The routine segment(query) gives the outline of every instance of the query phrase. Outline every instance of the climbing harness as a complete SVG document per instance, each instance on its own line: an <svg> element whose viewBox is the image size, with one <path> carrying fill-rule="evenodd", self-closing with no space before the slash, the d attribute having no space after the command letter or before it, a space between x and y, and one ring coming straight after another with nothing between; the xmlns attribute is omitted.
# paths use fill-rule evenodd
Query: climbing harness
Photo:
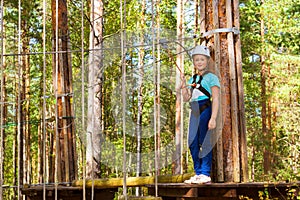
<svg viewBox="0 0 300 200"><path fill-rule="evenodd" d="M210 99L211 96L209 92L203 87L202 88L201 81L203 80L203 76L200 76L199 80L196 82L197 76L198 76L196 73L194 76L193 74L192 88L195 89L195 88L198 89L203 93Z"/></svg>
<svg viewBox="0 0 300 200"><path fill-rule="evenodd" d="M191 108L194 114L195 113L197 115L202 113L205 109L211 106L211 102L210 100L211 96L209 92L201 85L201 82L203 78L201 75L198 81L196 81L198 75L196 74L194 75L193 76L193 81L191 87L192 85L192 91L193 89L197 89L199 90L209 98L203 105L199 107L198 103L197 101L191 102L190 103Z"/></svg>

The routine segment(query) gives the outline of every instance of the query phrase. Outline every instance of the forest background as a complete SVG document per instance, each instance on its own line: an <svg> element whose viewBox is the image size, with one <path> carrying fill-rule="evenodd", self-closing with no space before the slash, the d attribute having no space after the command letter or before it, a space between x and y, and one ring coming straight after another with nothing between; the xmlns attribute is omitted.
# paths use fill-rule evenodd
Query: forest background
<svg viewBox="0 0 300 200"><path fill-rule="evenodd" d="M115 146L103 148L97 164L99 177L122 177L123 154L122 115L122 86L121 82L122 72L122 56L121 40L127 41L128 48L125 57L128 80L127 86L126 129L130 134L126 135L126 151L135 152L138 147L147 156L139 161L135 153L127 155L128 175L134 177L138 173L153 175L153 163L152 154L154 150L152 111L153 103L153 83L154 71L151 66L155 63L161 63L161 91L162 125L160 138L161 146L165 147L162 152L160 174L172 174L172 156L175 137L175 65L171 57L176 55L176 27L177 21L176 8L177 2L172 0L156 2L155 6L149 1L130 0L126 2L126 12L121 14L120 1L102 1L104 10L102 19L103 27L103 34L99 41L103 50L101 83L103 95L101 99L102 111L101 116L102 122L103 139L110 141L104 144ZM250 0L240 2L240 33L242 46L243 72L245 99L245 112L247 136L249 175L251 181L294 181L300 179L300 82L300 2L296 0L286 0L268 1ZM1 136L3 148L2 177L5 185L9 186L6 193L17 185L21 161L24 175L23 182L33 184L51 180L51 159L55 151L53 148L55 127L55 104L52 62L52 57L51 2L46 3L46 21L43 21L43 2L39 0L35 1L21 1L21 8L18 1L4 1L2 26L2 90L5 102L4 122L2 126L4 130ZM71 103L74 103L74 116L65 116L74 118L76 130L76 154L78 170L77 177L82 179L85 165L85 152L88 141L85 134L88 124L87 114L89 67L89 55L95 50L89 49L91 24L89 0L84 2L72 0L67 2L68 32L72 63L73 90ZM190 49L195 43L194 35L199 33L195 32L195 2L184 1L185 48ZM152 50L153 42L153 35L159 33L168 43L168 47L160 50L160 57L154 59ZM185 142L185 153L184 172L192 172L191 163ZM142 146L138 145L135 135L138 123L143 126ZM189 76L192 72L192 64L186 51L185 56L185 71ZM21 123L26 133L20 149L18 134ZM27 118L19 119L20 104L27 108ZM21 87L23 81L27 87L24 101L20 101ZM27 69L18 66L27 54ZM185 104L185 125L188 118L188 108ZM46 159L41 157L44 145L47 153ZM139 57L143 51L143 70ZM44 129L47 133L44 141L41 135ZM46 43L43 43L43 30L45 30ZM138 111L138 103L142 104L142 110ZM125 39L121 27L126 29ZM142 102L137 99L143 94ZM18 14L21 9L22 14L20 19ZM125 15L126 25L122 24ZM143 162L143 167L136 164ZM25 153L20 155L21 148Z"/></svg>

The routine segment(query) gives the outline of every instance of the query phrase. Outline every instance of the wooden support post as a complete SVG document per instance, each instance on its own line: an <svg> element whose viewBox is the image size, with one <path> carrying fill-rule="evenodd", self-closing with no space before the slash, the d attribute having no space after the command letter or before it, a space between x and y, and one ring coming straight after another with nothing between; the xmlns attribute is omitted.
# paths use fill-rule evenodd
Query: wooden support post
<svg viewBox="0 0 300 200"><path fill-rule="evenodd" d="M238 109L239 117L238 115L240 130L239 129L240 135L240 146L241 168L241 173L242 182L246 182L249 180L248 171L248 167L247 146L246 129L245 116L244 95L243 83L242 68L241 42L240 38L240 34L239 34L235 36L235 48L237 76L238 96ZM239 0L233 0L233 26L239 29L240 29L240 24L239 19L240 21L239 12Z"/></svg>
<svg viewBox="0 0 300 200"><path fill-rule="evenodd" d="M222 117L217 121L223 125L220 130L216 129L216 134L221 135L216 146L217 151L214 155L216 159L215 168L213 173L217 182L239 182L248 180L247 158L246 145L246 137L244 109L243 88L241 62L241 47L239 35L232 31L239 28L239 23L238 0L200 0L201 11L200 15L201 25L201 34L208 32L215 35L206 34L201 44L213 47L212 56L215 62L214 71L218 74L218 70L220 73L221 93L220 100L221 103ZM225 32L219 29L226 29Z"/></svg>
<svg viewBox="0 0 300 200"><path fill-rule="evenodd" d="M206 22L205 18L206 14L206 8L205 10L206 5L206 1L204 0L200 0L200 30L201 36L206 30Z"/></svg>
<svg viewBox="0 0 300 200"><path fill-rule="evenodd" d="M57 1L53 0L51 1L52 15L52 35L53 41L52 45L53 51L57 51L53 56L53 61L52 65L53 73L53 84L55 89L56 103L56 135L55 144L56 162L52 162L50 168L55 170L54 174L53 170L48 181L52 182L56 181L61 182L68 182L77 178L77 173L75 145L74 121L72 109L72 69L70 57L70 54L66 53L68 49L69 42L68 38L69 34L68 28L67 7L66 2L61 0ZM54 175L56 173L57 180L55 180ZM65 53L58 53L58 51L63 52Z"/></svg>
<svg viewBox="0 0 300 200"><path fill-rule="evenodd" d="M217 154L216 152L217 160L216 166L217 168L217 182L223 182L224 180L223 158L223 145L222 138L223 140L222 133L222 127L217 127L218 129L214 131L216 131L215 136L219 137L216 145ZM214 34L214 49L215 71L219 77L220 65L220 40L219 33ZM213 6L212 4L213 12L213 26L214 30L219 28L219 24L218 17L219 19L218 12L218 0L213 0ZM223 124L223 117L219 115L217 117L218 123ZM222 99L221 95L220 96L219 107L221 110ZM221 112L218 113L222 113L222 110Z"/></svg>
<svg viewBox="0 0 300 200"><path fill-rule="evenodd" d="M238 113L237 98L237 84L236 77L235 60L234 43L233 38L233 34L234 33L230 32L227 35L228 45L229 67L230 84L231 104L231 117L232 142L233 164L233 181L236 182L240 182L240 169L239 165L240 161L239 156L239 145L238 141L239 137L238 122L238 116L237 111ZM230 0L226 0L226 10L227 28L232 28L233 23L232 22L232 1Z"/></svg>

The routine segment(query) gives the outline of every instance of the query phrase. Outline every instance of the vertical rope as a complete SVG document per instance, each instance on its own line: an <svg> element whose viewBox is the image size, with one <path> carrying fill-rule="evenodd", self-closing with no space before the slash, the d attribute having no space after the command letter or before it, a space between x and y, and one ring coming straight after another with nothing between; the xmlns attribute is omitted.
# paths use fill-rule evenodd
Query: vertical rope
<svg viewBox="0 0 300 200"><path fill-rule="evenodd" d="M42 152L43 158L43 200L47 199L46 198L46 155L46 112L46 0L43 0L43 33L42 37L43 43L43 110L42 114L43 126L43 154Z"/></svg>
<svg viewBox="0 0 300 200"><path fill-rule="evenodd" d="M55 128L56 142L56 148L55 167L55 200L59 199L58 198L57 190L58 188L58 181L59 183L58 176L58 171L59 153L60 155L59 148L59 144L58 125L58 96L57 92L58 88L57 81L58 83L58 57L59 59L58 50L58 0L56 0L55 11L56 18L55 37L55 89L55 98L56 102L55 107L55 120L56 124Z"/></svg>
<svg viewBox="0 0 300 200"><path fill-rule="evenodd" d="M161 127L161 122L160 118L161 114L160 105L160 72L161 62L155 62L157 63L157 133L158 137L157 142L157 164L158 176L159 174L160 164L160 160L161 156L160 154L161 136L161 131L160 133ZM159 17L160 11L159 13L160 5L160 1L157 1L156 4L156 20L156 29L159 30L160 30L160 15ZM158 45L157 46L157 60L160 61L161 57L160 50L160 31L157 31L156 36L157 37L156 40Z"/></svg>
<svg viewBox="0 0 300 200"><path fill-rule="evenodd" d="M90 134L91 140L92 158L93 158L92 161L91 166L92 164L92 174L91 172L92 178L92 184L91 199L93 200L94 198L94 166L94 147L93 143L94 137L93 139L94 134L93 133L95 125L95 120L94 113L95 109L94 102L94 96L92 98L92 115L91 119L92 121L91 123L92 131ZM94 92L95 91L94 88L95 87L94 82L95 75L94 66L94 52L90 52L90 56L92 53L92 56L91 63L89 63L90 66L90 64L92 65L91 74L93 75L89 76L93 79L89 81L92 85L89 86L92 87L92 91L93 95L95 95ZM93 26L92 28L96 27L95 26L95 0L92 0L92 16L91 18ZM95 36L93 33L96 30L92 30L92 36L90 39L92 40L92 49L96 48L95 47Z"/></svg>
<svg viewBox="0 0 300 200"><path fill-rule="evenodd" d="M121 31L121 53L122 59L121 57L122 67L122 102L123 108L122 113L122 117L123 137L123 193L125 200L127 200L127 184L126 175L127 177L126 164L127 159L126 156L126 62L125 58L126 52L126 48L125 50L126 42L126 32L125 34L126 28L126 0L124 0L124 9L122 0L120 0L120 11Z"/></svg>
<svg viewBox="0 0 300 200"><path fill-rule="evenodd" d="M183 174L183 153L183 139L184 141L183 134L183 125L184 121L183 116L183 99L181 89L180 91L180 142L180 159L180 174ZM180 38L178 38L180 43L179 52L183 52L184 48L183 49L184 43L184 39L183 41L184 35L184 27L182 27L182 29L180 32ZM184 54L180 53L179 58L180 56L179 66L180 72L184 73ZM185 17L184 8L184 3L183 0L181 6L181 11L180 12L183 17L180 17L182 21L182 24L184 24L184 15ZM180 82L179 80L178 82Z"/></svg>
<svg viewBox="0 0 300 200"><path fill-rule="evenodd" d="M82 107L81 105L82 111L82 130L85 130L85 101L84 84L85 80L84 75L85 72L84 67L84 1L82 0L81 3L81 61L82 59L81 68L81 97ZM83 170L83 200L86 200L86 187L85 189L86 181L86 165L85 152L83 150L82 157L83 156L82 160ZM83 147L85 145L82 145L82 150L86 149Z"/></svg>
<svg viewBox="0 0 300 200"><path fill-rule="evenodd" d="M151 20L152 24L152 52L153 66L153 70L154 86L154 109L153 113L154 117L154 144L155 162L155 195L157 198L158 194L157 177L157 168L158 164L157 153L157 114L157 101L156 103L157 97L157 68L156 64L155 47L155 25L154 27L155 22L154 9L155 0L152 0L151 3L151 10L152 16Z"/></svg>
<svg viewBox="0 0 300 200"><path fill-rule="evenodd" d="M17 136L18 144L18 185L17 183L18 188L17 193L18 191L18 200L20 199L21 192L20 191L21 178L20 174L22 170L20 168L24 166L20 166L21 162L21 159L23 159L23 155L21 152L21 109L21 91L20 93L21 87L21 60L20 56L21 52L21 0L19 0L18 3L18 79L19 77L18 84L18 111L17 115L18 115L17 119L18 123L18 138Z"/></svg>
<svg viewBox="0 0 300 200"><path fill-rule="evenodd" d="M1 128L0 126L1 131L0 142L0 199L2 199L3 193L2 184L3 186L3 151L4 151L3 147L4 133L3 134L4 128L3 120L4 104L4 94L3 96L4 91L3 86L4 88L4 82L3 77L4 77L3 73L4 69L4 55L3 57L4 51L4 47L3 36L4 38L3 29L3 8L4 10L3 4L3 0L1 0L1 23L1 59L0 63L1 67L1 79L0 92L1 98L0 117L0 122Z"/></svg>

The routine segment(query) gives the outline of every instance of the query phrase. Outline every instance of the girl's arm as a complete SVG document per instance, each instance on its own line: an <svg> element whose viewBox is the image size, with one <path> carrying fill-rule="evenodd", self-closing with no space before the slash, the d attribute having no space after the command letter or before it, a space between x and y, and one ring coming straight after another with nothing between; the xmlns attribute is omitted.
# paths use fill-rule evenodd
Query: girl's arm
<svg viewBox="0 0 300 200"><path fill-rule="evenodd" d="M186 102L188 102L189 101L191 97L191 93L190 89L189 89L186 87L185 86L182 90L183 101Z"/></svg>
<svg viewBox="0 0 300 200"><path fill-rule="evenodd" d="M216 86L214 86L211 88L212 92L212 113L211 117L209 121L208 128L210 130L214 129L216 126L216 120L218 112L219 106L219 92L220 88Z"/></svg>
<svg viewBox="0 0 300 200"><path fill-rule="evenodd" d="M184 74L181 74L181 79L182 83L181 85L183 100L185 102L189 101L191 97L191 91L186 85L186 80Z"/></svg>

